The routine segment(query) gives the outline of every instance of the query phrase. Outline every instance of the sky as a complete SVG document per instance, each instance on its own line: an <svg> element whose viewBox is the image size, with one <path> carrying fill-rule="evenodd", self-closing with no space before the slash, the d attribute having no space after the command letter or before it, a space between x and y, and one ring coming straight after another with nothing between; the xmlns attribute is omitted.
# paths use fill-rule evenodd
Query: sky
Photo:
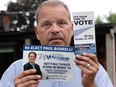
<svg viewBox="0 0 116 87"><path fill-rule="evenodd" d="M74 12L90 11L94 11L95 15L95 19L97 16L101 16L99 17L103 18L109 15L110 12L115 13L116 13L116 0L61 0L64 2L68 5L71 12L71 13ZM0 2L0 10L6 10L7 6L7 3L10 1L16 2L18 0L2 0L2 2Z"/></svg>
<svg viewBox="0 0 116 87"><path fill-rule="evenodd" d="M75 12L90 11L94 11L95 17L96 18L98 16L100 16L104 21L105 17L109 16L109 14L110 12L115 13L116 13L116 0L61 0L64 2L68 5L70 10L72 11L70 12Z"/></svg>

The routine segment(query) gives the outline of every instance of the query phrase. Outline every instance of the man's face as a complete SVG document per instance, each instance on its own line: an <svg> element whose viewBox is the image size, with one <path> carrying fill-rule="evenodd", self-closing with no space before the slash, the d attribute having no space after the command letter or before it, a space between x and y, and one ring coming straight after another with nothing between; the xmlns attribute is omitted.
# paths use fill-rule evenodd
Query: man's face
<svg viewBox="0 0 116 87"><path fill-rule="evenodd" d="M28 58L30 63L34 63L36 59L35 54L33 53L31 53Z"/></svg>
<svg viewBox="0 0 116 87"><path fill-rule="evenodd" d="M72 24L69 18L69 15L65 8L62 6L54 6L56 7L48 6L43 6L40 11L39 15L38 16L38 20L39 22L36 30L35 30L37 38L39 39L42 45L47 45L62 46L69 46L70 44L72 33Z"/></svg>

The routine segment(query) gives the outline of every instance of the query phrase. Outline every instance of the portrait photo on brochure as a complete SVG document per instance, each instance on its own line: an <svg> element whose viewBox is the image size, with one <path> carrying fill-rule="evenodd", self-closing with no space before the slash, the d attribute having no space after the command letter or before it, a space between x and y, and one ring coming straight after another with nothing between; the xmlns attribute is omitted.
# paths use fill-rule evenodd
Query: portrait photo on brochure
<svg viewBox="0 0 116 87"><path fill-rule="evenodd" d="M24 71L27 70L32 69L36 69L36 74L41 76L42 78L42 74L39 64L38 64L35 62L36 60L37 55L36 52L29 52L28 57L28 61L25 65L24 63L23 69L24 67Z"/></svg>

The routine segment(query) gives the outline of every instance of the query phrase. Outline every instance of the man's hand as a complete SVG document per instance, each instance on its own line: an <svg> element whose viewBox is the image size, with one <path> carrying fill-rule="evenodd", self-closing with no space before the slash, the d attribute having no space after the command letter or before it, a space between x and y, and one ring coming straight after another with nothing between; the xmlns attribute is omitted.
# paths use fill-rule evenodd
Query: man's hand
<svg viewBox="0 0 116 87"><path fill-rule="evenodd" d="M95 80L94 81L97 72L99 68L99 63L95 54L91 54L83 53L83 55L76 55L76 57L75 62L78 67L82 70L82 83L84 87L96 87Z"/></svg>
<svg viewBox="0 0 116 87"><path fill-rule="evenodd" d="M14 81L15 81L15 87L37 87L39 83L39 81L41 78L41 76L39 75L35 75L36 71L36 69L32 69L24 71L16 77Z"/></svg>

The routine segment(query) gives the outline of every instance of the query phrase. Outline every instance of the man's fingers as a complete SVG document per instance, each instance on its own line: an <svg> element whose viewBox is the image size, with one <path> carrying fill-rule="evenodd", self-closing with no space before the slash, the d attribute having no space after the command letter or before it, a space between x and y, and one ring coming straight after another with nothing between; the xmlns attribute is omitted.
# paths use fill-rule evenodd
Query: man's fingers
<svg viewBox="0 0 116 87"><path fill-rule="evenodd" d="M36 84L40 83L38 81L42 78L40 77L42 76L38 75L35 74L36 70L35 69L31 69L29 70L23 71L21 74L16 77L14 83L15 81L15 86L17 87L17 86L24 87L28 85L29 87L29 84L33 84L31 85ZM20 85L21 85L22 86L20 86Z"/></svg>
<svg viewBox="0 0 116 87"><path fill-rule="evenodd" d="M80 67L82 70L82 71L88 73L86 72L92 73L96 73L98 71L99 67L99 63L95 54L82 53L84 54L82 55L76 55L76 57L75 61L76 65Z"/></svg>
<svg viewBox="0 0 116 87"><path fill-rule="evenodd" d="M18 87L37 87L38 83L39 85L39 80L31 80L26 82L19 84L21 83L17 83ZM16 85L16 87L17 87L17 86Z"/></svg>
<svg viewBox="0 0 116 87"><path fill-rule="evenodd" d="M93 54L83 53L83 56L85 56L91 59L96 63L99 64L98 60L95 54Z"/></svg>
<svg viewBox="0 0 116 87"><path fill-rule="evenodd" d="M40 80L31 80L22 84L22 87L27 87L28 86L33 87L38 85L39 81Z"/></svg>
<svg viewBox="0 0 116 87"><path fill-rule="evenodd" d="M15 78L17 79L20 79L25 76L35 74L36 73L36 69L31 69L24 71L19 75Z"/></svg>

